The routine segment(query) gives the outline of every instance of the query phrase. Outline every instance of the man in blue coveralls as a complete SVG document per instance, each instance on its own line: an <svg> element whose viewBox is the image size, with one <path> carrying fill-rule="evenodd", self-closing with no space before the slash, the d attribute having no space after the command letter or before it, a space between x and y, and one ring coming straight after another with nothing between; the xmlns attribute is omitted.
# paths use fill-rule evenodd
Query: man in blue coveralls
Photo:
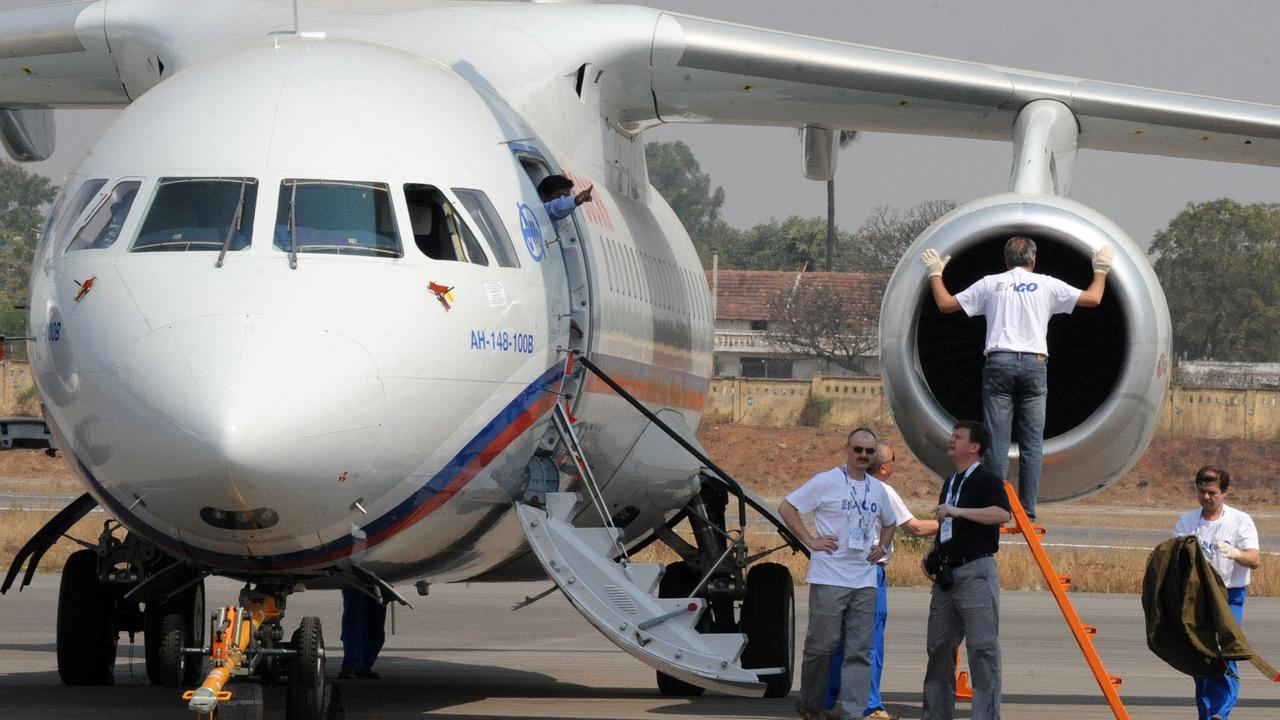
<svg viewBox="0 0 1280 720"><path fill-rule="evenodd" d="M341 638L344 656L338 679L379 679L380 675L371 669L385 641L386 605L380 600L357 588L346 587L342 589L343 609Z"/></svg>

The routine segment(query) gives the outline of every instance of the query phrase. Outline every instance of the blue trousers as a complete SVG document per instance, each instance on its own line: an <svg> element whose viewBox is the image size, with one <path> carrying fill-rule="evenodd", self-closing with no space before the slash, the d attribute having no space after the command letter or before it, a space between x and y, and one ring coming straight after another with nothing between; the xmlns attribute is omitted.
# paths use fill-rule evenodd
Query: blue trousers
<svg viewBox="0 0 1280 720"><path fill-rule="evenodd" d="M1238 699L1239 691L1239 680L1236 663L1230 660L1227 674L1223 676L1199 678L1195 678L1197 708L1199 720L1208 720L1215 715L1227 720ZM1246 594L1246 588L1227 588L1229 605L1237 623L1243 624L1243 610Z"/></svg>
<svg viewBox="0 0 1280 720"><path fill-rule="evenodd" d="M371 670L385 641L385 630L386 606L363 592L350 588L343 588L342 592L343 600L343 608L341 638L344 655L342 670L363 671Z"/></svg>
<svg viewBox="0 0 1280 720"><path fill-rule="evenodd" d="M871 680L867 706L863 714L867 715L883 707L880 691L880 685L884 662L884 633L887 622L887 588L884 564L878 564L877 569L877 595L871 646ZM841 672L843 662L844 646L842 641L837 648L832 660L829 683L823 705L824 709L833 709L839 696Z"/></svg>
<svg viewBox="0 0 1280 720"><path fill-rule="evenodd" d="M1008 453L1012 439L1019 445L1019 500L1028 515L1034 517L1042 469L1043 443L1047 394L1047 362L1032 354L993 352L986 359L983 370L982 399L985 423L992 434L992 440L984 455L984 464L1003 480L1008 476Z"/></svg>

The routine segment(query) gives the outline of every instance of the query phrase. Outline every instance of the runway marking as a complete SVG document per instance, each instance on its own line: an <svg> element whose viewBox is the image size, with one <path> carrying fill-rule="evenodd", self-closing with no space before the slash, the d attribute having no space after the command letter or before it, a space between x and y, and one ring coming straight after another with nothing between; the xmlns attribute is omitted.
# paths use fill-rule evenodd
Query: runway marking
<svg viewBox="0 0 1280 720"><path fill-rule="evenodd" d="M1042 547L1055 547L1089 549L1126 550L1140 550L1149 552L1155 548L1144 546L1121 546L1094 544L1062 543L1049 543L1041 542ZM1000 543L1008 545L1017 544L1027 545L1025 540L1005 540ZM1280 552L1261 552L1262 555L1280 556Z"/></svg>

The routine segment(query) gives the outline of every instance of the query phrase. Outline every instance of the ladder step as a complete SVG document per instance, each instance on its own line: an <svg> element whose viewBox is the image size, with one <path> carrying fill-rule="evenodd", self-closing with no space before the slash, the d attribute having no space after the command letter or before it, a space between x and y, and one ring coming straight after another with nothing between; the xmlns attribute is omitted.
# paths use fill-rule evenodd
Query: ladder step
<svg viewBox="0 0 1280 720"><path fill-rule="evenodd" d="M1118 687L1123 684L1123 679L1119 676L1107 674L1107 679L1109 683L1113 686Z"/></svg>
<svg viewBox="0 0 1280 720"><path fill-rule="evenodd" d="M1093 626L1082 623L1082 628L1086 636L1093 637L1097 635L1097 628Z"/></svg>
<svg viewBox="0 0 1280 720"><path fill-rule="evenodd" d="M632 583L638 587L645 595L656 595L657 588L665 567L659 563L630 563L624 569L624 573Z"/></svg>
<svg viewBox="0 0 1280 720"><path fill-rule="evenodd" d="M1057 578L1058 583L1064 588L1062 589L1067 589L1071 586L1072 582L1071 578L1066 576L1058 575Z"/></svg>

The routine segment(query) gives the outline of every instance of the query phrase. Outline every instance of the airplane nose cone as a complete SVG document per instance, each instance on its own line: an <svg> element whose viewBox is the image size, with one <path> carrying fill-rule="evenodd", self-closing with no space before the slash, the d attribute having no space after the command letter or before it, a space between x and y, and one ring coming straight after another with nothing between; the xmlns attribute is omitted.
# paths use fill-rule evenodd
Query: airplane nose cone
<svg viewBox="0 0 1280 720"><path fill-rule="evenodd" d="M121 413L132 428L128 435L133 448L113 454L116 476L126 477L151 513L164 514L166 505L185 516L165 518L176 526L211 531L210 512L271 510L271 534L316 533L332 503L321 500L348 491L369 467L385 420L385 398L378 368L365 347L335 332L290 318L242 314L196 318L155 330L137 341L122 358L120 369L124 397L134 397L136 406ZM181 467L159 464L164 457L181 459ZM293 512L309 504L309 512ZM193 517L203 509L206 517Z"/></svg>

